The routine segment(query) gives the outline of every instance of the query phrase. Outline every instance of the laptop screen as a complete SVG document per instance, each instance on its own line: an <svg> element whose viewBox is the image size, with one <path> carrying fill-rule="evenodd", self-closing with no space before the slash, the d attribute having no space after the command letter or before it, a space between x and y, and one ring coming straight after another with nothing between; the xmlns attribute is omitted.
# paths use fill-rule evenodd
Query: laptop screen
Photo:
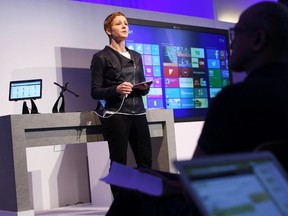
<svg viewBox="0 0 288 216"><path fill-rule="evenodd" d="M179 170L181 179L187 189L193 203L195 203L202 215L229 216L256 216L271 215L275 216L282 215L288 215L288 188L287 177L282 168L276 160L273 155L267 152L259 152L255 153L251 153L217 156L195 159L188 161L179 161L174 163Z"/></svg>

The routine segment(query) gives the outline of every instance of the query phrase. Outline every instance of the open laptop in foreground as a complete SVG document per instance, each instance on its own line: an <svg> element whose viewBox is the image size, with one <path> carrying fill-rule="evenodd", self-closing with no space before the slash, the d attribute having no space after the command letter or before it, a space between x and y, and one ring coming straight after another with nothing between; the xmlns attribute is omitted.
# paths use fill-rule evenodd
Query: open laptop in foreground
<svg viewBox="0 0 288 216"><path fill-rule="evenodd" d="M176 161L174 164L179 171L181 180L185 186L191 200L195 204L202 216L269 216L288 215L288 179L287 174L278 162L272 153L266 152L254 152L252 153L244 153L228 155L211 156L184 161Z"/></svg>

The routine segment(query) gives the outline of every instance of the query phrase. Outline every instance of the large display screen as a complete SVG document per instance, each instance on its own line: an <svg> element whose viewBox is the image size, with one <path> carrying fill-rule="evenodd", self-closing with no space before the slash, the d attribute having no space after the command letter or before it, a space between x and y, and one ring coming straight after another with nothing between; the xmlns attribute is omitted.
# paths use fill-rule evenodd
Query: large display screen
<svg viewBox="0 0 288 216"><path fill-rule="evenodd" d="M142 55L146 80L154 80L148 95L143 98L147 109L161 108L168 109L173 109L175 122L192 121L199 121L204 120L209 105L217 93L224 87L231 83L232 77L228 67L228 47L229 41L228 30L210 28L151 21L135 19L128 19L129 25L129 35L125 46L138 52Z"/></svg>

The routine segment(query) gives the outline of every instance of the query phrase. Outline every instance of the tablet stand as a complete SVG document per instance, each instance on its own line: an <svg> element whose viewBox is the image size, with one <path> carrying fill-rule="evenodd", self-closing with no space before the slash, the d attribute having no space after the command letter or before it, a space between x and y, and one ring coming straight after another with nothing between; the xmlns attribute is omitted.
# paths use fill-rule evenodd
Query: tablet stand
<svg viewBox="0 0 288 216"><path fill-rule="evenodd" d="M28 109L26 101L24 101L23 104L22 110L22 114L29 114L29 109Z"/></svg>
<svg viewBox="0 0 288 216"><path fill-rule="evenodd" d="M32 100L34 99L30 99L31 103L31 114L38 114L38 110L36 105L34 101ZM25 100L23 103L22 112L22 114L29 114L29 109Z"/></svg>
<svg viewBox="0 0 288 216"><path fill-rule="evenodd" d="M53 107L52 110L53 113L64 113L65 111L65 107L64 92L67 91L71 93L77 97L79 97L79 95L69 90L68 89L67 87L69 83L66 83L65 86L62 86L55 82L53 83L61 88L61 90L60 94ZM58 109L60 103L60 107L58 111Z"/></svg>

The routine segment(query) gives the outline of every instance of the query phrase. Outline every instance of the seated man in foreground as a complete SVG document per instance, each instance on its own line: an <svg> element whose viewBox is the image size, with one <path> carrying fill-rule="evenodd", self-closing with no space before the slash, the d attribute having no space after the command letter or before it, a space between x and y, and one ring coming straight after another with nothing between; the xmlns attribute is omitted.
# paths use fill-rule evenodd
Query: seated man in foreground
<svg viewBox="0 0 288 216"><path fill-rule="evenodd" d="M250 7L241 14L239 21L234 28L230 29L231 45L230 43L231 54L229 64L230 70L237 72L245 71L248 75L243 82L225 87L215 98L208 111L205 121L194 156L196 157L204 154L221 154L253 151L256 147L262 143L275 140L288 140L288 53L288 9L279 3L271 2L260 2ZM162 177L165 189L164 194L160 197L147 197L146 195L131 191L124 193L122 197L114 201L107 215L121 215L121 209L126 211L125 215L145 215L145 212L149 212L149 215L196 215L193 208L185 198L185 194L177 177L177 175L173 175L174 180L171 180L171 176L163 177L161 173L150 171L154 174Z"/></svg>

